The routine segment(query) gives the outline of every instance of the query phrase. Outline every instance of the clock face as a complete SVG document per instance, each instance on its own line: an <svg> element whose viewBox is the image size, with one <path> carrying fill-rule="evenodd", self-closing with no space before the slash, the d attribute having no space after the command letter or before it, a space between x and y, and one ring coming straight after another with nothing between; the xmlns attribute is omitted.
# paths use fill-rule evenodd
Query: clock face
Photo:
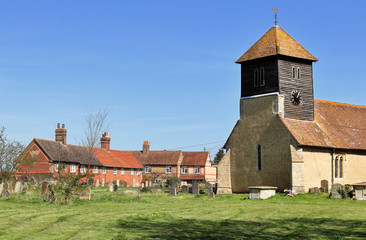
<svg viewBox="0 0 366 240"><path fill-rule="evenodd" d="M291 98L292 102L294 105L298 105L301 104L302 100L302 96L300 91L298 90L293 90L291 94Z"/></svg>

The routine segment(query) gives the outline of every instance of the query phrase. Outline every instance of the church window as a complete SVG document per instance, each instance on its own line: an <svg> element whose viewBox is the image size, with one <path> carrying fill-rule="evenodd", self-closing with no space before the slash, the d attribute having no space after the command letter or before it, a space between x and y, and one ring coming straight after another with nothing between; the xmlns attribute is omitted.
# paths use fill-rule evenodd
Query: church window
<svg viewBox="0 0 366 240"><path fill-rule="evenodd" d="M265 84L265 72L263 67L261 67L260 70L260 86L264 86Z"/></svg>
<svg viewBox="0 0 366 240"><path fill-rule="evenodd" d="M296 71L295 67L292 67L292 78L295 79L296 77Z"/></svg>
<svg viewBox="0 0 366 240"><path fill-rule="evenodd" d="M262 170L262 154L261 145L258 145L257 148L257 170L260 171Z"/></svg>
<svg viewBox="0 0 366 240"><path fill-rule="evenodd" d="M300 68L297 68L297 79L300 79Z"/></svg>
<svg viewBox="0 0 366 240"><path fill-rule="evenodd" d="M342 178L343 178L343 158L341 155L339 162L339 177Z"/></svg>
<svg viewBox="0 0 366 240"><path fill-rule="evenodd" d="M254 73L254 87L258 87L259 85L259 72L258 68L255 68Z"/></svg>
<svg viewBox="0 0 366 240"><path fill-rule="evenodd" d="M338 156L336 156L335 161L335 170L334 168L335 172L335 178L338 178Z"/></svg>

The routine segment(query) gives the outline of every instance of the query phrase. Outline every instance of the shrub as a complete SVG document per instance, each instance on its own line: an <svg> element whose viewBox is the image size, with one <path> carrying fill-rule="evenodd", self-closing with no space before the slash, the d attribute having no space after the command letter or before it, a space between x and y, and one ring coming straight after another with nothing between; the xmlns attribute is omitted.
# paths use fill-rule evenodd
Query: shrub
<svg viewBox="0 0 366 240"><path fill-rule="evenodd" d="M181 179L177 177L171 177L166 180L166 184L170 187L177 186L179 186L181 182Z"/></svg>

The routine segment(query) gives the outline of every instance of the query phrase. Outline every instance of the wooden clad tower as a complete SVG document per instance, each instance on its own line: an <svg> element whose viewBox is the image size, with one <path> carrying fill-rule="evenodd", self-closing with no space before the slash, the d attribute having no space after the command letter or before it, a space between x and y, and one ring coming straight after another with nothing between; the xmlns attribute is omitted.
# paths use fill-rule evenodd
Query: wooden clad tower
<svg viewBox="0 0 366 240"><path fill-rule="evenodd" d="M303 47L279 26L276 25L271 28L247 51L235 62L241 64L241 99L242 99L274 93L278 93L284 96L284 117L289 118L303 120L314 120L313 74L312 65L317 59L313 56Z"/></svg>

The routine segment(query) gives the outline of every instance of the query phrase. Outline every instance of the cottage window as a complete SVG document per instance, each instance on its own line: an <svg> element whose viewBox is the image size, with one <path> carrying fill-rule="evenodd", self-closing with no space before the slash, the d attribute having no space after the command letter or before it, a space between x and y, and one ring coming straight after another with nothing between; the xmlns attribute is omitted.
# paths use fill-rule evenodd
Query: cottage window
<svg viewBox="0 0 366 240"><path fill-rule="evenodd" d="M75 164L71 164L70 168L70 172L73 173L77 172L76 171L76 167Z"/></svg>
<svg viewBox="0 0 366 240"><path fill-rule="evenodd" d="M258 68L255 68L254 71L254 87L258 87L259 85L259 72Z"/></svg>
<svg viewBox="0 0 366 240"><path fill-rule="evenodd" d="M121 168L121 175L124 175L124 168Z"/></svg>
<svg viewBox="0 0 366 240"><path fill-rule="evenodd" d="M134 175L134 169L132 167L131 172L131 176Z"/></svg>
<svg viewBox="0 0 366 240"><path fill-rule="evenodd" d="M200 167L195 167L194 170L195 175L196 174L200 174Z"/></svg>
<svg viewBox="0 0 366 240"><path fill-rule="evenodd" d="M94 174L98 174L98 166L94 166L93 168L93 172Z"/></svg>
<svg viewBox="0 0 366 240"><path fill-rule="evenodd" d="M141 170L139 169L137 169L137 175L140 175L141 174Z"/></svg>
<svg viewBox="0 0 366 240"><path fill-rule="evenodd" d="M102 174L106 174L106 167L103 167L102 170Z"/></svg>
<svg viewBox="0 0 366 240"><path fill-rule="evenodd" d="M80 173L86 173L86 169L85 165L81 165L80 168Z"/></svg>
<svg viewBox="0 0 366 240"><path fill-rule="evenodd" d="M151 166L145 166L145 173L151 173Z"/></svg>
<svg viewBox="0 0 366 240"><path fill-rule="evenodd" d="M57 162L55 165L55 172L59 172L59 164Z"/></svg>
<svg viewBox="0 0 366 240"><path fill-rule="evenodd" d="M260 70L260 86L264 86L265 84L265 72L263 67L261 67Z"/></svg>
<svg viewBox="0 0 366 240"><path fill-rule="evenodd" d="M116 175L117 175L117 168L113 168L113 174Z"/></svg>
<svg viewBox="0 0 366 240"><path fill-rule="evenodd" d="M260 143L257 147L257 170L260 171L262 170L262 153L261 146Z"/></svg>
<svg viewBox="0 0 366 240"><path fill-rule="evenodd" d="M182 169L182 174L187 174L188 170L188 167L187 166L183 166Z"/></svg>
<svg viewBox="0 0 366 240"><path fill-rule="evenodd" d="M167 174L172 173L172 166L166 166L166 172Z"/></svg>

